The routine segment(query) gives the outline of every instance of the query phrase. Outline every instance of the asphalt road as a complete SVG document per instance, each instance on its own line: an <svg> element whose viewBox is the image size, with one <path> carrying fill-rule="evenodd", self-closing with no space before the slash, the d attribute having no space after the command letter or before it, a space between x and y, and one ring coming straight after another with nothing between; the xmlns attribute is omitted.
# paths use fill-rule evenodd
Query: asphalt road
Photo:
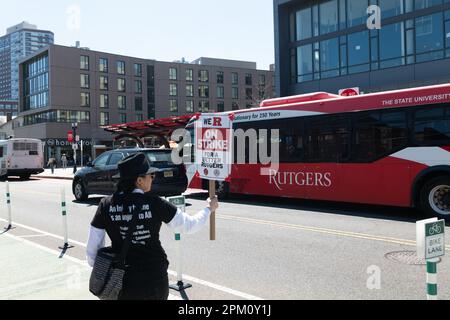
<svg viewBox="0 0 450 320"><path fill-rule="evenodd" d="M413 265L393 260L410 257L415 248L415 221L423 218L420 213L412 209L319 202L263 197L240 196L221 202L217 215L217 241L209 241L209 226L196 234L182 236L184 279L194 286L184 294L190 299L396 299L426 299L426 271L424 265ZM29 181L10 180L13 223L46 232L50 235L29 239L55 250L63 242L53 235L62 235L62 222L60 206L60 190L64 186L67 197L69 238L75 241L75 247L67 251L66 255L85 260L84 251L89 225L101 196L93 197L82 203L76 202L71 192L71 181L33 178ZM450 257L446 256L438 265L439 299L450 299ZM161 241L169 257L171 281L175 283L176 255L174 236L170 228L163 226L161 234ZM204 206L207 193L187 194L187 213L194 213ZM0 181L0 218L6 219L5 183ZM450 245L450 229L446 227L446 243ZM0 220L0 226L5 224L4 220ZM450 248L447 244L447 255Z"/></svg>

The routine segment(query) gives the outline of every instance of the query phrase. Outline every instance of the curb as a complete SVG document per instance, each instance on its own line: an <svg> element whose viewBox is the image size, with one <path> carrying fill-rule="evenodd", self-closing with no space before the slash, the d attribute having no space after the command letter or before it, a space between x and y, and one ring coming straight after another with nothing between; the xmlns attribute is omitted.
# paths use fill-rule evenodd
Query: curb
<svg viewBox="0 0 450 320"><path fill-rule="evenodd" d="M31 177L40 178L47 179L51 179L68 180L73 180L73 178L72 177L68 177L52 176L44 176L38 175L34 175Z"/></svg>

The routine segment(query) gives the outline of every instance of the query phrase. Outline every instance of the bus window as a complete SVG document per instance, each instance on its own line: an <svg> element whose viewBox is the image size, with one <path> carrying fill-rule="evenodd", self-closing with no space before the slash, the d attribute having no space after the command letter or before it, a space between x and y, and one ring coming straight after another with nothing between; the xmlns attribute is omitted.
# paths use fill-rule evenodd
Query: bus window
<svg viewBox="0 0 450 320"><path fill-rule="evenodd" d="M350 154L350 146L351 138L350 121L344 117L327 116L311 122L307 129L307 135L308 139L306 148L307 152L307 158L308 162L336 162L340 163L348 161Z"/></svg>
<svg viewBox="0 0 450 320"><path fill-rule="evenodd" d="M428 145L433 146L437 144L450 144L450 108L436 108L434 109L429 109L419 110L415 112L414 121L414 138L417 143L421 145Z"/></svg>
<svg viewBox="0 0 450 320"><path fill-rule="evenodd" d="M3 153L4 149L3 147L0 147L0 157L1 159L4 155L4 151Z"/></svg>
<svg viewBox="0 0 450 320"><path fill-rule="evenodd" d="M355 162L372 162L385 156L393 153L407 146L408 138L408 133L406 117L406 112L401 111L399 112L374 112L362 115L356 118L355 123L355 141L353 155Z"/></svg>

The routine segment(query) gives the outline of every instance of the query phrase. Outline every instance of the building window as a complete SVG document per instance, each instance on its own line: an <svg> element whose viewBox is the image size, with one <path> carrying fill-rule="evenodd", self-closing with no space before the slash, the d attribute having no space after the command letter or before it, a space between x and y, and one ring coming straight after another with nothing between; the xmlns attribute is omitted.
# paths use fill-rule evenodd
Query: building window
<svg viewBox="0 0 450 320"><path fill-rule="evenodd" d="M90 87L89 75L87 74L82 74L80 75L81 85L80 83L81 88L87 89L91 88Z"/></svg>
<svg viewBox="0 0 450 320"><path fill-rule="evenodd" d="M442 0L415 0L415 10L425 9L426 8L442 4ZM448 2L447 0L446 2Z"/></svg>
<svg viewBox="0 0 450 320"><path fill-rule="evenodd" d="M252 84L252 74L246 74L245 77L245 83L247 86L251 86Z"/></svg>
<svg viewBox="0 0 450 320"><path fill-rule="evenodd" d="M138 80L135 80L135 93L138 94L142 94L142 81Z"/></svg>
<svg viewBox="0 0 450 320"><path fill-rule="evenodd" d="M125 92L126 90L126 83L125 79L121 78L118 78L117 81L117 91L121 92Z"/></svg>
<svg viewBox="0 0 450 320"><path fill-rule="evenodd" d="M125 73L125 62L123 61L117 61L117 74L124 75Z"/></svg>
<svg viewBox="0 0 450 320"><path fill-rule="evenodd" d="M199 112L208 112L210 110L209 105L209 101L199 101Z"/></svg>
<svg viewBox="0 0 450 320"><path fill-rule="evenodd" d="M199 82L208 82L209 80L209 72L206 70L199 70Z"/></svg>
<svg viewBox="0 0 450 320"><path fill-rule="evenodd" d="M169 108L170 112L178 112L178 100L176 99L170 99L169 102Z"/></svg>
<svg viewBox="0 0 450 320"><path fill-rule="evenodd" d="M232 73L231 75L232 81L232 85L238 85L239 81L238 73Z"/></svg>
<svg viewBox="0 0 450 320"><path fill-rule="evenodd" d="M239 110L239 106L237 102L232 102L232 110Z"/></svg>
<svg viewBox="0 0 450 320"><path fill-rule="evenodd" d="M193 113L194 111L194 102L191 100L187 100L186 103L186 112L189 113Z"/></svg>
<svg viewBox="0 0 450 320"><path fill-rule="evenodd" d="M198 90L199 92L199 97L202 98L209 98L209 86L205 85L200 85Z"/></svg>
<svg viewBox="0 0 450 320"><path fill-rule="evenodd" d="M266 84L266 76L264 74L260 74L259 77L259 85L261 86L265 86Z"/></svg>
<svg viewBox="0 0 450 320"><path fill-rule="evenodd" d="M367 13L367 9L369 5L367 0L347 0L347 13L348 27L351 27L363 24L365 24L367 20L368 15ZM391 1L393 0L389 0L387 1Z"/></svg>
<svg viewBox="0 0 450 320"><path fill-rule="evenodd" d="M404 12L403 0L379 0L379 5L381 9L381 15L383 19L403 14Z"/></svg>
<svg viewBox="0 0 450 320"><path fill-rule="evenodd" d="M84 55L80 56L80 69L83 70L89 70L89 57L87 56L82 56Z"/></svg>
<svg viewBox="0 0 450 320"><path fill-rule="evenodd" d="M143 109L143 98L141 97L135 97L135 111L142 111Z"/></svg>
<svg viewBox="0 0 450 320"><path fill-rule="evenodd" d="M123 96L119 95L118 98L118 108L121 109L126 109L126 96Z"/></svg>
<svg viewBox="0 0 450 320"><path fill-rule="evenodd" d="M100 125L102 126L109 125L109 113L107 112L100 112Z"/></svg>
<svg viewBox="0 0 450 320"><path fill-rule="evenodd" d="M122 124L127 122L127 117L126 113L120 113L119 116L120 123L122 123Z"/></svg>
<svg viewBox="0 0 450 320"><path fill-rule="evenodd" d="M100 58L99 61L99 70L100 72L104 72L107 73L108 71L108 60L104 58Z"/></svg>
<svg viewBox="0 0 450 320"><path fill-rule="evenodd" d="M217 101L217 112L224 112L225 110L224 103L223 101L219 101L218 103Z"/></svg>
<svg viewBox="0 0 450 320"><path fill-rule="evenodd" d="M291 37L291 41L298 41L311 38L312 36L312 30L311 11L311 7L308 8L304 9L296 12L295 29L295 34L296 38L295 39L292 35ZM293 29L294 24L291 24L291 28Z"/></svg>
<svg viewBox="0 0 450 320"><path fill-rule="evenodd" d="M81 101L80 106L83 107L89 107L90 105L90 93L86 93L82 92L81 95Z"/></svg>
<svg viewBox="0 0 450 320"><path fill-rule="evenodd" d="M224 98L224 87L222 86L218 86L217 89L217 98L222 99Z"/></svg>
<svg viewBox="0 0 450 320"><path fill-rule="evenodd" d="M109 106L109 96L106 94L101 94L100 97L100 108L108 108Z"/></svg>
<svg viewBox="0 0 450 320"><path fill-rule="evenodd" d="M404 55L405 57L404 33L403 22L399 23L384 26L379 32L379 40L380 62L380 68L385 68L403 65L405 62Z"/></svg>
<svg viewBox="0 0 450 320"><path fill-rule="evenodd" d="M239 88L237 87L232 87L232 99L239 99Z"/></svg>
<svg viewBox="0 0 450 320"><path fill-rule="evenodd" d="M193 70L191 69L186 69L186 81L193 81Z"/></svg>
<svg viewBox="0 0 450 320"><path fill-rule="evenodd" d="M435 14L421 17L415 19L416 33L416 61L419 62L428 61L443 58L443 52L442 50L444 45L443 40L444 36L443 34L443 30L442 13Z"/></svg>
<svg viewBox="0 0 450 320"><path fill-rule="evenodd" d="M169 68L169 80L177 80L177 69L175 68Z"/></svg>
<svg viewBox="0 0 450 320"><path fill-rule="evenodd" d="M330 0L332 1L327 1L320 4L320 34L325 34L337 31L338 29L338 13L337 0ZM357 0L362 2L362 0ZM367 5L366 8L367 10Z"/></svg>
<svg viewBox="0 0 450 320"><path fill-rule="evenodd" d="M186 85L186 96L189 97L193 97L194 95L194 86L192 85Z"/></svg>
<svg viewBox="0 0 450 320"><path fill-rule="evenodd" d="M321 73L321 77L324 78L339 76L339 54L335 54L339 51L339 39L337 38L328 40L322 41L320 45L320 53Z"/></svg>
<svg viewBox="0 0 450 320"><path fill-rule="evenodd" d="M134 64L134 76L138 77L142 77L142 65L140 64Z"/></svg>
<svg viewBox="0 0 450 320"><path fill-rule="evenodd" d="M217 83L219 84L223 84L224 82L224 72L220 71L218 71L217 74Z"/></svg>
<svg viewBox="0 0 450 320"><path fill-rule="evenodd" d="M312 53L312 46L310 43L309 45L301 46L297 48L297 82L311 81L312 79L313 68Z"/></svg>
<svg viewBox="0 0 450 320"><path fill-rule="evenodd" d="M143 115L141 114L136 114L136 121L140 122L143 121Z"/></svg>
<svg viewBox="0 0 450 320"><path fill-rule="evenodd" d="M252 100L253 98L253 92L252 88L246 88L246 99L248 100Z"/></svg>
<svg viewBox="0 0 450 320"><path fill-rule="evenodd" d="M369 31L360 32L348 35L348 57L349 73L353 73L369 71L369 59L370 55L369 48Z"/></svg>
<svg viewBox="0 0 450 320"><path fill-rule="evenodd" d="M178 95L177 90L177 84L170 84L169 87L169 95L172 96L176 96Z"/></svg>
<svg viewBox="0 0 450 320"><path fill-rule="evenodd" d="M108 90L108 77L106 76L100 76L100 90Z"/></svg>

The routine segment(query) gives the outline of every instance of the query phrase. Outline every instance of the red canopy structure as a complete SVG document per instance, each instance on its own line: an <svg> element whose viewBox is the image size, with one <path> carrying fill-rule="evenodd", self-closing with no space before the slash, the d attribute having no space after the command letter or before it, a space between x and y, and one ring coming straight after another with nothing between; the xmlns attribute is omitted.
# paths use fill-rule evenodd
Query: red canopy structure
<svg viewBox="0 0 450 320"><path fill-rule="evenodd" d="M141 147L145 147L142 138L153 136L161 138L166 146L169 147L169 139L174 130L181 128L184 128L193 117L198 114L193 114L191 115L176 116L168 118L150 120L105 126L101 127L106 131L116 135L114 138L115 141L125 138L129 138L135 140Z"/></svg>

